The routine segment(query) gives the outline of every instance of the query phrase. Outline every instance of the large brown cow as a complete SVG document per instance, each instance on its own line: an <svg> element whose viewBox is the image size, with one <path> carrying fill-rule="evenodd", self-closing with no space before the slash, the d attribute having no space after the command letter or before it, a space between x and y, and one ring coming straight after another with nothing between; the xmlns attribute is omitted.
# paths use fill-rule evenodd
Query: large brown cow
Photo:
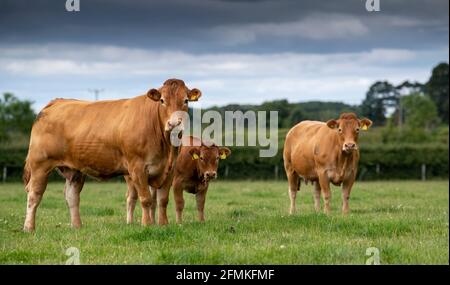
<svg viewBox="0 0 450 285"><path fill-rule="evenodd" d="M302 178L306 182L310 181L315 183L314 200L315 210L320 212L320 194L322 193L325 205L324 210L326 214L330 214L330 200L331 196L330 187L330 182L336 185L342 185L342 191L343 205L342 210L345 215L349 212L348 202L351 190L356 177L359 158L358 137L360 130L366 130L371 126L372 122L368 119L358 119L354 113L343 113L338 120L330 120L325 123L316 121L305 121L301 122L292 128L288 133L286 137L283 156L285 169L288 179L289 184L290 206L290 214L295 213L295 201L297 193L300 189L300 182Z"/></svg>
<svg viewBox="0 0 450 285"><path fill-rule="evenodd" d="M182 143L177 159L172 183L176 208L176 223L182 223L182 212L184 208L184 204L183 191L196 195L197 208L200 222L204 222L204 206L207 192L210 180L217 178L217 172L218 164L220 159L225 159L231 154L231 150L226 147L220 147L211 142L206 141L202 141L198 138L190 136L183 136ZM158 204L158 220L163 223L167 223L166 209L168 201L169 191L166 189L159 191L151 187L152 196L154 200L152 204L152 215L154 218L156 204ZM129 205L129 199L127 199L128 210L127 217L128 223L132 222L132 218L134 205ZM126 178L128 185L128 197L136 195L136 191L131 187L127 178Z"/></svg>
<svg viewBox="0 0 450 285"><path fill-rule="evenodd" d="M49 103L40 113L32 128L29 148L24 171L25 188L28 193L27 208L24 231L32 231L35 227L35 214L47 185L47 176L56 167L66 179L65 196L71 215L72 227L80 227L79 204L80 195L86 175L101 179L122 175L129 175L130 181L137 191L143 210L142 225L152 224L149 214L152 202L151 195L148 189L149 185L158 188L170 186L169 178L179 149L170 144L170 131L180 124L180 117L176 111L188 111L188 101L195 101L202 95L198 89L189 90L181 79L169 79L158 89L151 89L144 95L129 99L89 102L76 100L56 99Z"/></svg>

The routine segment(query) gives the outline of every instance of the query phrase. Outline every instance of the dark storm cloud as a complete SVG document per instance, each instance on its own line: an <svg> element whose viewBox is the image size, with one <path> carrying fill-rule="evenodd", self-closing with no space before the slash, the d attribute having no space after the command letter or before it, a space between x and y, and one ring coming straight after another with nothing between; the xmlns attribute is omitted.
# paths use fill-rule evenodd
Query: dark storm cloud
<svg viewBox="0 0 450 285"><path fill-rule="evenodd" d="M328 100L359 104L370 85L377 80L388 80L396 85L406 80L427 82L431 68L441 61L448 61L448 0L381 0L381 12L370 13L365 10L365 0L280 0L276 1L218 0L81 0L81 12L66 12L65 7L66 0L0 0L0 93L8 91L35 102L34 109L39 110L55 97L91 99L93 95L87 91L93 88L103 88L102 99L124 98L138 95L152 87L158 87L165 79L175 77L184 79L189 85L199 87L205 95L199 103L207 106L231 103L260 103L267 100L286 99L291 101Z"/></svg>
<svg viewBox="0 0 450 285"><path fill-rule="evenodd" d="M318 52L355 51L362 50L375 46L393 48L405 48L413 45L418 48L441 44L443 39L448 39L448 1L431 1L381 0L381 13L368 13L365 9L365 0L329 1L250 1L226 0L203 1L199 0L155 1L81 0L81 12L65 12L65 0L38 0L34 1L14 0L0 0L0 42L11 44L61 42L106 44L157 49L179 49L191 52L265 52L296 51ZM328 31L321 37L327 27L333 28L337 31Z"/></svg>

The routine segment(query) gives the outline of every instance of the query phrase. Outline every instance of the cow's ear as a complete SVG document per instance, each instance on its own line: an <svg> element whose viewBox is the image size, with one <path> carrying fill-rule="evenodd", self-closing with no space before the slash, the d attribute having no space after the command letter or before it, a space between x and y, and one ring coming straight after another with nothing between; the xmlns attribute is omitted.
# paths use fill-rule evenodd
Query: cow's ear
<svg viewBox="0 0 450 285"><path fill-rule="evenodd" d="M372 121L366 118L364 118L360 120L360 126L361 130L365 130L364 131L368 130L368 128L372 125Z"/></svg>
<svg viewBox="0 0 450 285"><path fill-rule="evenodd" d="M327 126L332 129L334 129L338 127L339 125L338 121L333 119L334 120L330 120L326 122Z"/></svg>
<svg viewBox="0 0 450 285"><path fill-rule="evenodd" d="M158 102L161 98L161 93L156 89L150 89L147 93L147 97L153 100L153 101L157 101Z"/></svg>
<svg viewBox="0 0 450 285"><path fill-rule="evenodd" d="M220 159L225 159L231 154L231 150L229 148L225 147L221 147L219 150L219 155Z"/></svg>
<svg viewBox="0 0 450 285"><path fill-rule="evenodd" d="M189 151L190 156L191 154L192 160L196 160L199 159L200 154L200 150L198 148L194 147L195 148L191 148Z"/></svg>
<svg viewBox="0 0 450 285"><path fill-rule="evenodd" d="M193 89L188 92L188 100L191 101L198 101L198 100L201 96L202 94L200 90L196 88Z"/></svg>

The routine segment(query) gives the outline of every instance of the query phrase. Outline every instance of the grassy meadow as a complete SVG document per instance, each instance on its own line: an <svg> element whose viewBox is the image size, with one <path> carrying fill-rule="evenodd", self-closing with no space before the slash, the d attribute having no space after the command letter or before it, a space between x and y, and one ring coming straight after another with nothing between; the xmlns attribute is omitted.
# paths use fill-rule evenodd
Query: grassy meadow
<svg viewBox="0 0 450 285"><path fill-rule="evenodd" d="M332 216L315 213L313 209L312 186L303 186L297 198L298 213L292 216L288 215L289 200L286 181L237 182L217 181L210 185L205 209L206 223L198 223L194 196L185 192L184 225L176 225L172 193L168 211L170 225L162 227L158 226L144 227L139 225L141 210L138 203L134 225L126 225L125 197L126 187L125 183L86 183L81 196L81 214L83 229L75 230L70 228L70 219L63 195L63 183L50 183L37 213L36 233L28 234L21 231L26 205L26 195L21 184L17 183L0 184L0 264L65 264L68 258L65 254L69 247L79 248L81 264L366 264L366 248L373 247L379 248L381 264L449 264L449 181L356 182L350 202L351 214L345 218L340 212L341 198L340 189L333 187Z"/></svg>

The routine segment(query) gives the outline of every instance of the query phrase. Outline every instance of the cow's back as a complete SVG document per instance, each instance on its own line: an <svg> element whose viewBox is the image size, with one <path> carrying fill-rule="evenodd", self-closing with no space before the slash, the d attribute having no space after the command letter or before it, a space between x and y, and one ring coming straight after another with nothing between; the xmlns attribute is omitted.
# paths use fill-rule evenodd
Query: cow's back
<svg viewBox="0 0 450 285"><path fill-rule="evenodd" d="M95 177L105 177L117 175L125 171L121 166L124 147L127 141L135 139L133 134L140 133L139 129L143 127L144 115L141 107L145 102L145 95L129 99L91 102L86 101L66 99L58 99L51 102L40 112L32 128L28 158L37 161L49 160L71 168L78 169Z"/></svg>

